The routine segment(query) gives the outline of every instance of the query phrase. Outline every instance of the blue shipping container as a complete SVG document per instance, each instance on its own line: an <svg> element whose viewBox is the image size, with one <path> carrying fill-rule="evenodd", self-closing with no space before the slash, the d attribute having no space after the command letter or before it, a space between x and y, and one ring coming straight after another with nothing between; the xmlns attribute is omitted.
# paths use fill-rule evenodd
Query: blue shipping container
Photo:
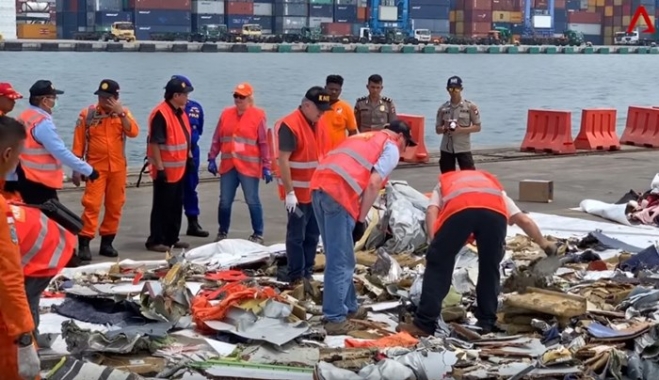
<svg viewBox="0 0 659 380"><path fill-rule="evenodd" d="M340 23L357 23L357 5L336 5L334 11L334 18L335 22Z"/></svg>
<svg viewBox="0 0 659 380"><path fill-rule="evenodd" d="M194 14L193 12L191 26L193 31L197 31L200 30L202 26L207 25L212 25L225 24L225 19L224 15L212 14Z"/></svg>
<svg viewBox="0 0 659 380"><path fill-rule="evenodd" d="M568 13L566 10L559 9L555 9L554 14L554 23L567 23Z"/></svg>
<svg viewBox="0 0 659 380"><path fill-rule="evenodd" d="M135 10L134 21L135 25L139 25L156 26L160 25L167 26L186 26L189 28L191 25L191 12L179 10Z"/></svg>
<svg viewBox="0 0 659 380"><path fill-rule="evenodd" d="M133 12L97 12L95 16L95 25L110 25L115 22L126 21L132 21L133 16Z"/></svg>
<svg viewBox="0 0 659 380"><path fill-rule="evenodd" d="M417 5L411 5L409 11L409 18L444 20L448 20L449 18L450 8L447 6L418 5Z"/></svg>
<svg viewBox="0 0 659 380"><path fill-rule="evenodd" d="M57 39L69 40L74 38L74 34L78 31L77 27L71 26L65 26L57 25L56 28Z"/></svg>
<svg viewBox="0 0 659 380"><path fill-rule="evenodd" d="M331 5L310 4L309 9L309 17L328 18L333 18L334 14L334 7L335 6Z"/></svg>
<svg viewBox="0 0 659 380"><path fill-rule="evenodd" d="M594 45L604 45L604 41L603 36L599 35L584 35L584 41L592 43Z"/></svg>
<svg viewBox="0 0 659 380"><path fill-rule="evenodd" d="M451 0L409 0L409 6L411 7L416 5L416 6L420 5L427 6L444 6L450 8L452 7Z"/></svg>
<svg viewBox="0 0 659 380"><path fill-rule="evenodd" d="M59 12L74 11L74 12L78 10L78 6L79 0L57 0L56 3L56 10L59 14ZM83 6L81 10L85 11L85 6L83 2Z"/></svg>
<svg viewBox="0 0 659 380"><path fill-rule="evenodd" d="M79 24L79 18L78 20L79 14L76 12L57 12L56 17L56 25L66 27L75 27L76 31Z"/></svg>
<svg viewBox="0 0 659 380"><path fill-rule="evenodd" d="M263 3L270 4L274 3L274 0L255 0L252 2L257 3Z"/></svg>
<svg viewBox="0 0 659 380"><path fill-rule="evenodd" d="M227 27L230 29L237 29L241 28L244 24L255 24L259 25L263 29L273 30L273 17L265 16L238 15L227 15Z"/></svg>
<svg viewBox="0 0 659 380"><path fill-rule="evenodd" d="M135 28L136 40L146 41L151 40L150 35L152 33L190 33L191 31L190 26L178 26L156 25L142 25Z"/></svg>
<svg viewBox="0 0 659 380"><path fill-rule="evenodd" d="M570 10L577 11L581 10L581 0L567 0L566 3L566 10Z"/></svg>

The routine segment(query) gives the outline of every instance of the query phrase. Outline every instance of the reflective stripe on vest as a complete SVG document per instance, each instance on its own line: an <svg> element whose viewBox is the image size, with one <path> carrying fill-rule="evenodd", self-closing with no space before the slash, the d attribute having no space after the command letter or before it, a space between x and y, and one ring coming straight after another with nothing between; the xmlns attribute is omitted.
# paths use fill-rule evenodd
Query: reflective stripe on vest
<svg viewBox="0 0 659 380"><path fill-rule="evenodd" d="M26 178L34 182L38 182L48 187L58 189L62 187L63 179L62 164L34 138L33 131L37 124L47 118L37 110L28 109L21 114L18 119L26 127L26 131L28 135L23 149L19 157L20 164L25 173ZM27 113L29 116L25 119Z"/></svg>
<svg viewBox="0 0 659 380"><path fill-rule="evenodd" d="M40 222L41 226L38 237L26 253L22 255L22 266L24 267L30 263L43 249L43 244L49 232L49 218L44 214L40 212ZM60 262L66 246L66 230L58 224L54 223L58 229L59 235L58 243L54 251L50 254L50 258L47 269L58 269L58 265Z"/></svg>
<svg viewBox="0 0 659 380"><path fill-rule="evenodd" d="M319 170L326 169L332 171L338 175L358 194L362 194L364 190L345 170L336 164L322 164L316 169ZM374 165L369 162L361 155L352 149L346 148L338 148L328 153L328 155L344 154L354 159L369 172L373 169Z"/></svg>
<svg viewBox="0 0 659 380"><path fill-rule="evenodd" d="M503 196L503 192L496 188L492 187L467 187L465 188L461 188L443 196L442 201L443 204L461 195L468 193L483 193L500 196ZM459 178L453 181L453 183L457 183L466 182L486 180L489 181L487 177L478 174L474 174Z"/></svg>

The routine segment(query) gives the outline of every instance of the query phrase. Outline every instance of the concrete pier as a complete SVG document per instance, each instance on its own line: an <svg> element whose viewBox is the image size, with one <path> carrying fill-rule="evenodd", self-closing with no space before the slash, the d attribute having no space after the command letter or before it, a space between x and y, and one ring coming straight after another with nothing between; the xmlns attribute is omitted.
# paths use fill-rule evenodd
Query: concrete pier
<svg viewBox="0 0 659 380"><path fill-rule="evenodd" d="M295 43L291 44L283 43L204 43L176 41L172 42L157 41L117 42L83 41L67 40L7 40L0 43L0 51L37 51L50 52L65 51L88 52L179 52L183 53L190 52L216 53L223 52L254 53L268 52L291 53L415 53L434 54L438 53L451 54L659 54L659 47L633 46L558 46L470 45L436 45L430 44L408 45L386 45L351 43L319 43L315 44Z"/></svg>

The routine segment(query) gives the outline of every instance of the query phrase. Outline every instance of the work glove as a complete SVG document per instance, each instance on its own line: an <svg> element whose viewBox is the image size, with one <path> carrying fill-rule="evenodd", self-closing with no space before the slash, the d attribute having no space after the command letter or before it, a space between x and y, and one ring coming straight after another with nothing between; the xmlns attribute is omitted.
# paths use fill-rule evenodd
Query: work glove
<svg viewBox="0 0 659 380"><path fill-rule="evenodd" d="M26 380L34 380L40 373L41 366L40 362L35 345L34 344L24 347L18 347L17 353L18 371L19 376Z"/></svg>
<svg viewBox="0 0 659 380"><path fill-rule="evenodd" d="M94 168L92 172L88 177L88 180L92 182L99 178L99 174Z"/></svg>
<svg viewBox="0 0 659 380"><path fill-rule="evenodd" d="M155 181L160 182L166 182L167 180L167 178L165 170L158 170L156 174L156 176Z"/></svg>
<svg viewBox="0 0 659 380"><path fill-rule="evenodd" d="M558 242L556 243L552 243L548 245L548 246L544 248L544 251L547 256L547 257L558 256L564 255L567 247L565 244Z"/></svg>
<svg viewBox="0 0 659 380"><path fill-rule="evenodd" d="M218 171L217 166L214 160L209 159L208 162L208 172L209 172L215 176L217 175Z"/></svg>
<svg viewBox="0 0 659 380"><path fill-rule="evenodd" d="M288 212L291 213L295 212L298 202L297 198L293 190L286 195L285 201L285 205Z"/></svg>
<svg viewBox="0 0 659 380"><path fill-rule="evenodd" d="M267 169L268 168L263 168L262 171L262 179L265 180L266 184L270 183L273 179L271 170Z"/></svg>
<svg viewBox="0 0 659 380"><path fill-rule="evenodd" d="M356 242L360 241L364 234L366 229L366 226L364 222L356 222L355 226L352 233L353 241L353 243L358 243Z"/></svg>

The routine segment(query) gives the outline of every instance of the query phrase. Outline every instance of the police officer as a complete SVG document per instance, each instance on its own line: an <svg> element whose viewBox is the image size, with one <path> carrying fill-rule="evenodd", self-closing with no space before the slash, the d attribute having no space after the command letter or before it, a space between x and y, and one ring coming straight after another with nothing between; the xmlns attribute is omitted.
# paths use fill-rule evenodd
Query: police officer
<svg viewBox="0 0 659 380"><path fill-rule="evenodd" d="M364 97L358 98L355 105L355 115L359 131L364 132L383 129L385 124L389 123L396 119L396 111L394 101L387 97L382 97L381 92L383 88L383 78L377 74L369 76L366 88L368 89L369 95Z"/></svg>
<svg viewBox="0 0 659 380"><path fill-rule="evenodd" d="M439 164L441 173L445 173L456 170L456 160L461 170L475 170L471 148L470 135L481 131L481 123L479 111L476 104L462 97L462 79L457 76L453 76L448 79L446 88L450 96L450 100L444 103L438 110L436 120L436 133L442 136Z"/></svg>
<svg viewBox="0 0 659 380"><path fill-rule="evenodd" d="M199 223L198 217L200 213L198 196L196 191L199 181L199 175L200 155L198 142L203 132L204 114L202 106L194 100L188 99L185 109L190 121L191 129L191 150L194 162L195 170L186 171L184 186L184 210L188 221L188 225L186 235L197 237L209 237L209 232L202 229ZM187 77L180 75L176 75L172 77L181 81L191 88L193 86Z"/></svg>

